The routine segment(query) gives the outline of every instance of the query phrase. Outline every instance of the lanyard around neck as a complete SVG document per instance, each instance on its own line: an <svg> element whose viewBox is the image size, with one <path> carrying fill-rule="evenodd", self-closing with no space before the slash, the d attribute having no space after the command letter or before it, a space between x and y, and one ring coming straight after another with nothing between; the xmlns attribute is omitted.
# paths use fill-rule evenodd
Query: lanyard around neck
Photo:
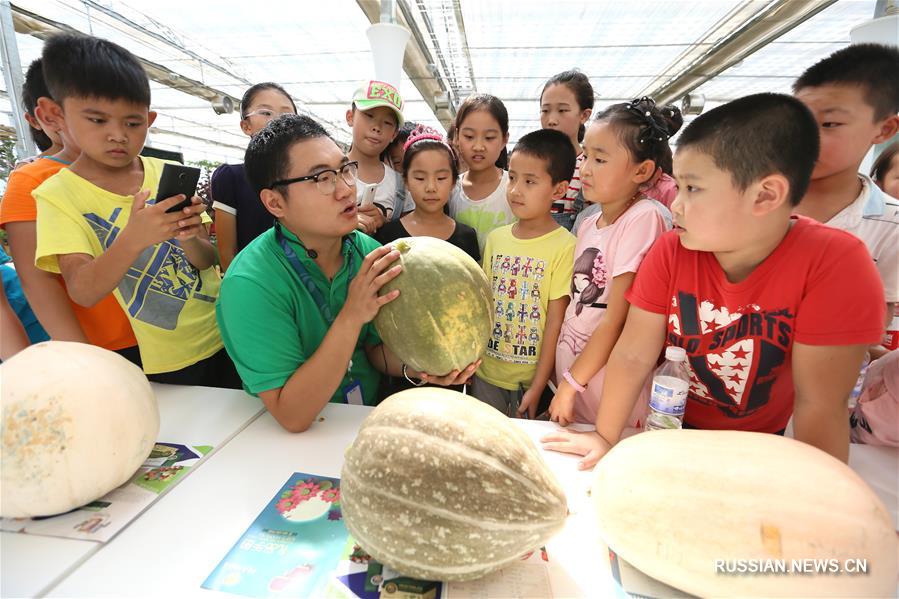
<svg viewBox="0 0 899 599"><path fill-rule="evenodd" d="M333 324L335 318L330 306L319 288L314 282L310 273L302 263L282 232L280 224L276 222L275 227L276 238L288 261L309 293L328 325ZM348 272L347 279L347 294L350 282L355 274L349 252L352 242L349 238L345 238L343 244L343 255L348 262L347 267Z"/></svg>

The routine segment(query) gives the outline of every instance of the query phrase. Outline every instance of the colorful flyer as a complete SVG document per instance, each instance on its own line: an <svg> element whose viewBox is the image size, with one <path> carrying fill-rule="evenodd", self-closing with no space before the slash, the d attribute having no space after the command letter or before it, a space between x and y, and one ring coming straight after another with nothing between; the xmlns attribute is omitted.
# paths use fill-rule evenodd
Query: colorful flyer
<svg viewBox="0 0 899 599"><path fill-rule="evenodd" d="M332 580L342 556L346 555L349 538L341 513L339 479L296 472L281 488L202 585L205 588L251 597L300 596L321 596Z"/></svg>
<svg viewBox="0 0 899 599"><path fill-rule="evenodd" d="M198 461L212 450L212 446L188 446L179 444L159 442L155 445L148 458L128 482L95 501L66 513L50 517L15 519L6 518L0 519L0 530L19 533L107 542L177 482L183 478Z"/></svg>

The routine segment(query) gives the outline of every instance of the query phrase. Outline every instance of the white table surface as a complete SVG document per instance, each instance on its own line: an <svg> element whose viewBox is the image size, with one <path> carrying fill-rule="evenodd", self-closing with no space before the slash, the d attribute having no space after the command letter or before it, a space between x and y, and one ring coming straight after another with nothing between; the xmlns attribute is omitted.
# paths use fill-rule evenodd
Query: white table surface
<svg viewBox="0 0 899 599"><path fill-rule="evenodd" d="M160 417L159 441L193 445L212 445L214 450L192 469L179 483L185 480L221 447L264 411L261 401L241 391L200 387L187 387L153 384L159 407ZM102 544L92 541L49 537L7 532L1 532L0 537L0 596L5 597L30 597L44 593L100 548Z"/></svg>
<svg viewBox="0 0 899 599"><path fill-rule="evenodd" d="M304 472L338 478L345 451L370 408L329 404L320 415L325 418L300 435L287 433L266 412L135 522L50 591L49 596L64 597L174 596L234 597L201 588L203 582L293 472ZM591 473L576 470L576 457L553 453L544 453L547 462L567 491L571 513L564 530L548 544L551 581L556 597L613 596L616 592L606 567L607 555L599 537L587 490L591 483ZM863 477L883 478L883 469L890 466L888 453L852 447L853 460L861 469ZM517 421L531 438L536 439L556 425L544 422ZM893 493L891 511L896 512L896 497Z"/></svg>

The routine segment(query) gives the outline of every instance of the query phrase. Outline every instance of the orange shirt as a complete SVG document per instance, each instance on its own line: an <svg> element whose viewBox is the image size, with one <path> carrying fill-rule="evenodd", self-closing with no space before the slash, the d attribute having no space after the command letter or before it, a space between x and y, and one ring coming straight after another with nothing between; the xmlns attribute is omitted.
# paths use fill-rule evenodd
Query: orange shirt
<svg viewBox="0 0 899 599"><path fill-rule="evenodd" d="M50 158L42 158L13 170L9 177L6 190L0 205L0 227L5 228L7 223L16 222L35 222L37 217L36 203L31 194L39 185L66 166L62 163ZM89 342L106 349L113 350L136 346L137 344L130 322L113 295L109 294L92 307L86 308L70 301L75 315ZM60 284L65 288L63 280L59 277Z"/></svg>

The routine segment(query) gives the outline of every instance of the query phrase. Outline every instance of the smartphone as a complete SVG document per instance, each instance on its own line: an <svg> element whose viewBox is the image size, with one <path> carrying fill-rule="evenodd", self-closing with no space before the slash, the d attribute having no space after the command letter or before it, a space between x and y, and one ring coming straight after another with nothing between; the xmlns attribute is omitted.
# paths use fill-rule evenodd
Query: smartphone
<svg viewBox="0 0 899 599"><path fill-rule="evenodd" d="M157 202L181 194L185 195L185 200L166 210L167 213L177 212L192 205L191 199L196 193L197 186L201 172L199 168L180 165L170 163L166 163L163 168L156 196Z"/></svg>
<svg viewBox="0 0 899 599"><path fill-rule="evenodd" d="M377 189L377 184L367 184L363 192L359 206L363 207L372 205Z"/></svg>

